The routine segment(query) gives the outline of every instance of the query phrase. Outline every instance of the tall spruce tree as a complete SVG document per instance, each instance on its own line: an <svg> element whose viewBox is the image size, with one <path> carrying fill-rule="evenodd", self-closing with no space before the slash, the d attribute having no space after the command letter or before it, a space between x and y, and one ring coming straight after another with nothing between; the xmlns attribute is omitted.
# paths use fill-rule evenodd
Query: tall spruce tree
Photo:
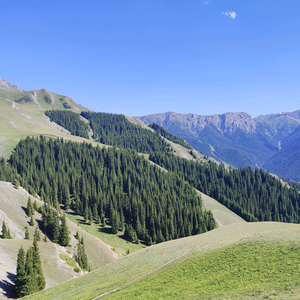
<svg viewBox="0 0 300 300"><path fill-rule="evenodd" d="M36 238L34 238L32 249L33 264L34 272L35 270L35 275L37 279L38 290L41 290L45 288L46 284L45 278L43 274L41 263L40 254Z"/></svg>
<svg viewBox="0 0 300 300"><path fill-rule="evenodd" d="M25 230L25 239L30 239L30 236L28 227L26 225Z"/></svg>
<svg viewBox="0 0 300 300"><path fill-rule="evenodd" d="M84 241L82 237L81 241L78 241L77 246L77 255L75 257L76 262L77 262L81 269L88 270L90 269L87 256L85 252Z"/></svg>
<svg viewBox="0 0 300 300"><path fill-rule="evenodd" d="M33 205L32 204L30 196L28 199L26 211L28 217L31 217L34 213Z"/></svg>
<svg viewBox="0 0 300 300"><path fill-rule="evenodd" d="M59 244L62 246L68 246L68 245L70 241L69 230L66 223L66 219L65 214L64 214L61 220L61 227L59 240Z"/></svg>
<svg viewBox="0 0 300 300"><path fill-rule="evenodd" d="M28 295L27 294L24 289L26 280L25 263L25 252L22 246L21 247L20 249L19 249L17 261L17 268L15 280L15 289L17 297L24 297L22 296Z"/></svg>

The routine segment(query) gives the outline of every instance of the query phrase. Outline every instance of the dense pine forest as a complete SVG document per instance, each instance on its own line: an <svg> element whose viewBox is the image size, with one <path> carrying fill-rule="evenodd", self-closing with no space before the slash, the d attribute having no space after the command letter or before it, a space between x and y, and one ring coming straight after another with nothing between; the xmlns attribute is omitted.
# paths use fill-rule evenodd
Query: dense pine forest
<svg viewBox="0 0 300 300"><path fill-rule="evenodd" d="M202 164L177 157L172 154L155 153L150 156L150 160L169 170L178 174L195 188L214 198L248 221L265 221L300 222L300 213L299 206L300 200L299 191L294 187L289 187L277 178L261 169L244 168L240 169L225 169L224 165L211 162L207 164Z"/></svg>
<svg viewBox="0 0 300 300"><path fill-rule="evenodd" d="M46 110L45 115L49 117L51 121L56 123L71 132L72 135L74 135L89 139L88 132L89 127L88 126L82 119L81 121L79 114L74 113L74 112L62 110Z"/></svg>
<svg viewBox="0 0 300 300"><path fill-rule="evenodd" d="M103 223L108 222L112 228L112 234L127 228L128 239L135 241L142 240L150 244L201 233L215 228L216 224L211 213L203 210L201 199L192 187L174 173L162 171L157 167L152 165L142 156L131 150L117 149L112 147L108 149L93 146L89 144L82 144L60 140L27 137L26 139L19 142L7 165L2 161L0 175L2 179L7 173L9 181L18 172L20 183L25 189L36 191L45 202L55 207L62 203L66 209L72 208L77 214L84 216L85 220L90 222L99 220ZM52 239L60 240L58 235Z"/></svg>
<svg viewBox="0 0 300 300"><path fill-rule="evenodd" d="M128 121L124 115L101 113L81 112L81 115L85 118L90 121L90 125L94 133L93 136L94 140L100 143L124 148L133 149L140 153L151 153L155 151L165 152L169 150L168 144L157 133L135 125Z"/></svg>

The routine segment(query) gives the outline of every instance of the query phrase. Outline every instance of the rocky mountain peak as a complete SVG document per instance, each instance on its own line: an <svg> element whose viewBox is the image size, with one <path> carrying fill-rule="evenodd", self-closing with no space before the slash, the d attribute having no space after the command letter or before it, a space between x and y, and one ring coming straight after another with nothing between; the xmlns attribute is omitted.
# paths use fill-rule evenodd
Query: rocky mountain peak
<svg viewBox="0 0 300 300"><path fill-rule="evenodd" d="M0 79L0 89L1 89L5 90L10 91L25 92L26 91L21 88L8 82L1 78Z"/></svg>

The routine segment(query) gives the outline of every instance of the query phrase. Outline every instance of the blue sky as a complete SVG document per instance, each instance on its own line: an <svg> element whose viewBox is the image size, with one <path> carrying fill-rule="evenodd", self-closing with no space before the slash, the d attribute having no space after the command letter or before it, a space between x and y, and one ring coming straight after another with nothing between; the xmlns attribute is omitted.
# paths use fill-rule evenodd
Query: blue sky
<svg viewBox="0 0 300 300"><path fill-rule="evenodd" d="M119 113L131 116L137 116L170 111L181 113L192 113L204 115L244 111L255 117L260 114L300 110L300 0L262 0L235 1L215 0L200 1L164 0L65 1L12 1L2 1L0 9L0 77L27 90L46 88L53 92L70 96L77 102L96 111Z"/></svg>

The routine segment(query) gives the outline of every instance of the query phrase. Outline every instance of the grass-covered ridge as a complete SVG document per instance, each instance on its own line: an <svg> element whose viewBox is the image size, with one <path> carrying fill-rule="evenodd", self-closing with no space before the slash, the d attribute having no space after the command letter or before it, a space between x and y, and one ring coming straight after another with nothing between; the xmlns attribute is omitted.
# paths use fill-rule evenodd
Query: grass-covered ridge
<svg viewBox="0 0 300 300"><path fill-rule="evenodd" d="M298 242L276 242L274 243L257 239L251 241L245 241L223 248L216 249L209 251L196 251L176 264L168 267L159 273L129 285L125 287L117 293L111 295L108 299L127 299L131 298L138 299L208 299L216 297L223 299L244 298L253 297L262 298L279 295L282 291L291 291L291 289L300 287L299 279L300 271L300 246Z"/></svg>
<svg viewBox="0 0 300 300"><path fill-rule="evenodd" d="M294 291L295 295L299 290L299 260L300 226L296 224L270 223L240 223L225 226L203 234L163 243L140 250L98 270L32 296L28 299L93 299L101 294L117 289L116 293L110 293L103 299L150 299L184 299L186 293L186 299L260 299L273 296L276 292L275 299L283 299ZM233 284L233 289L226 288L226 283ZM192 294L197 284L198 295ZM205 293L199 293L201 289L209 291ZM232 278L223 277L223 272ZM267 278L260 282L263 275ZM183 292L178 291L180 286ZM125 284L122 288L118 288Z"/></svg>

